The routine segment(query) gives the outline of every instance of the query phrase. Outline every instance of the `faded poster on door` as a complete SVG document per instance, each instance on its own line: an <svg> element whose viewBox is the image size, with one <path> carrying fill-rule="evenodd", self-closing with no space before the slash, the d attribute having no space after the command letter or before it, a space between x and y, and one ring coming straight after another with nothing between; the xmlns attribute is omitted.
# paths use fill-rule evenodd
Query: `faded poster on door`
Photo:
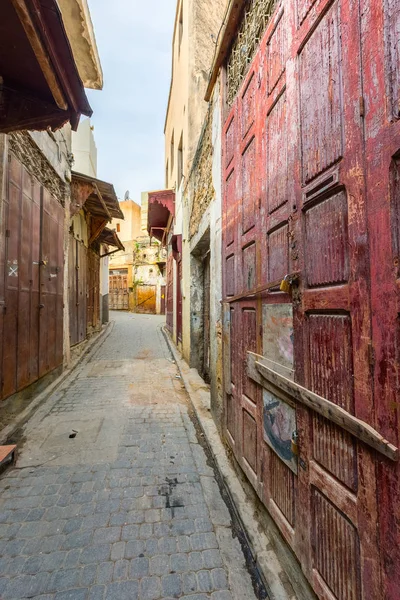
<svg viewBox="0 0 400 600"><path fill-rule="evenodd" d="M264 440L288 467L297 474L297 457L292 450L292 436L296 429L296 413L294 408L273 394L269 390L263 389L263 420Z"/></svg>

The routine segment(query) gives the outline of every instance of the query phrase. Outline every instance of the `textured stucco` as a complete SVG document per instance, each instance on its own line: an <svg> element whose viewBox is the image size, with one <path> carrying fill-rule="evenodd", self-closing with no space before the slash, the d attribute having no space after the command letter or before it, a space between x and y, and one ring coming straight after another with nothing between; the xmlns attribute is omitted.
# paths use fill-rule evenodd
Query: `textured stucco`
<svg viewBox="0 0 400 600"><path fill-rule="evenodd" d="M80 77L83 83L84 87L91 89L102 89L103 85L103 76L91 18L87 0L58 0L64 24Z"/></svg>

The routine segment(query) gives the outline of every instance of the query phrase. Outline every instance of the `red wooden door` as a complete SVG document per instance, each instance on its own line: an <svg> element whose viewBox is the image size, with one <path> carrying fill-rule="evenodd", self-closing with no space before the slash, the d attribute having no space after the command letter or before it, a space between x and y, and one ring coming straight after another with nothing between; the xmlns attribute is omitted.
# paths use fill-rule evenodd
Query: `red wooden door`
<svg viewBox="0 0 400 600"><path fill-rule="evenodd" d="M369 239L364 156L363 49L360 39L370 32L371 50L373 26L369 30L362 21L358 2L350 0L288 0L277 3L258 50L232 104L226 111L223 133L224 196L223 207L223 286L230 326L229 354L231 366L226 369L225 422L227 437L243 469L298 558L305 573L320 598L350 600L381 598L380 560L376 523L378 518L375 452L332 422L288 398L284 399L287 414L294 419L299 436L299 457L296 468L271 444L272 405L282 403L277 390L273 395L249 379L245 364L248 350L255 352L289 374L299 383L376 427L371 362L372 355ZM291 273L299 273L299 281L290 296L273 287L267 292L257 292Z"/></svg>
<svg viewBox="0 0 400 600"><path fill-rule="evenodd" d="M172 253L170 253L167 260L167 273L166 306L166 326L170 333L173 334L173 283L173 269L174 261Z"/></svg>
<svg viewBox="0 0 400 600"><path fill-rule="evenodd" d="M400 414L399 398L400 368L400 223L400 3L396 0L385 0L379 3L369 0L363 3L362 20L362 50L364 69L365 136L366 140L365 164L367 181L368 224L371 278L372 337L371 355L373 360L371 366L374 377L373 393L375 398L374 411L370 416L371 423L388 439L398 447L400 442L399 418ZM384 578L381 593L384 600L394 600L400 597L400 465L379 460L377 464L380 548Z"/></svg>
<svg viewBox="0 0 400 600"><path fill-rule="evenodd" d="M182 259L176 261L176 295L177 317L177 340L182 342Z"/></svg>

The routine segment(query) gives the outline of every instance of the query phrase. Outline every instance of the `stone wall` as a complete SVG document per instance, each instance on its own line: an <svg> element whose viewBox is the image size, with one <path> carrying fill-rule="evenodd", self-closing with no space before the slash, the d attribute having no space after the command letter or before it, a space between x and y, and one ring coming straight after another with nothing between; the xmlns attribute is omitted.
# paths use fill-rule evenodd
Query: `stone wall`
<svg viewBox="0 0 400 600"><path fill-rule="evenodd" d="M51 165L49 161L39 148L28 132L23 131L13 133L8 136L9 148L12 153L22 162L32 176L36 178L39 182L44 187L65 207L66 197L70 194L69 184L64 180L60 176ZM52 152L58 152L57 146L53 146Z"/></svg>
<svg viewBox="0 0 400 600"><path fill-rule="evenodd" d="M191 171L189 175L187 189L189 192L191 208L189 229L190 239L194 236L198 230L201 219L207 208L213 199L215 193L212 175L213 156L212 133L212 114L210 110L207 113L202 132L194 158Z"/></svg>

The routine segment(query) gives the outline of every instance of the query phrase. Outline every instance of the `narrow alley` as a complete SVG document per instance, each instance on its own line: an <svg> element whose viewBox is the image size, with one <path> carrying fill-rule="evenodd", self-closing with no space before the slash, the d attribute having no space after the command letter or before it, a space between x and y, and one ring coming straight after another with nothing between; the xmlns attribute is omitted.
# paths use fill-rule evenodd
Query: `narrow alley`
<svg viewBox="0 0 400 600"><path fill-rule="evenodd" d="M191 420L188 399L162 332L163 317L123 313L112 313L113 325L92 352L35 414L25 428L16 465L0 481L0 597L4 600L31 598L66 600L148 600L180 598L190 600L247 600L256 599L239 542L232 534L230 514L220 495L213 470L209 465Z"/></svg>

